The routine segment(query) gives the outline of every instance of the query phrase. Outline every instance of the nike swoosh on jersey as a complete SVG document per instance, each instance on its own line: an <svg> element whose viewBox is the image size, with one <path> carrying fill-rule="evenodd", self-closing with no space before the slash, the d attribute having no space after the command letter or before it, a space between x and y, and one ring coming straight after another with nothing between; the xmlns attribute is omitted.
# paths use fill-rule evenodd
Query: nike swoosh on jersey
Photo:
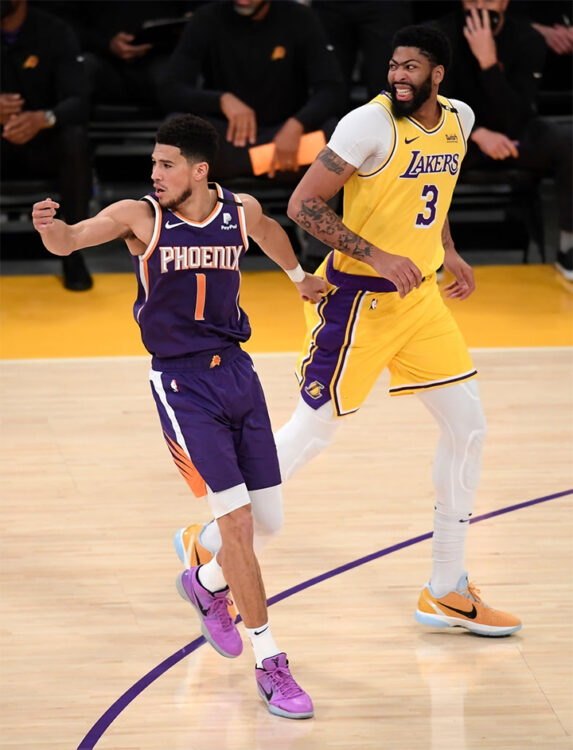
<svg viewBox="0 0 573 750"><path fill-rule="evenodd" d="M168 220L165 224L165 228L168 229L174 228L183 225L187 223L183 221L177 223L171 224L170 224Z"/></svg>
<svg viewBox="0 0 573 750"><path fill-rule="evenodd" d="M405 138L405 144L407 144L407 145L411 143L420 137L418 136L412 138L411 139Z"/></svg>
<svg viewBox="0 0 573 750"><path fill-rule="evenodd" d="M477 611L474 605L472 605L472 610L468 611L461 610L447 605L439 601L439 606L444 607L471 619L475 619L477 615Z"/></svg>

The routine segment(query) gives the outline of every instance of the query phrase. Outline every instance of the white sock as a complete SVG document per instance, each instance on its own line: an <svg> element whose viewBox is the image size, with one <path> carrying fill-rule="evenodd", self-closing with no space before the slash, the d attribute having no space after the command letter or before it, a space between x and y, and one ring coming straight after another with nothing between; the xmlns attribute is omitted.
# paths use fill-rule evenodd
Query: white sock
<svg viewBox="0 0 573 750"><path fill-rule="evenodd" d="M256 660L256 666L262 669L262 663L264 659L281 653L272 635L269 622L256 628L244 628L251 642L254 652Z"/></svg>
<svg viewBox="0 0 573 750"><path fill-rule="evenodd" d="M198 536L198 540L200 544L214 555L221 549L222 544L222 540L218 525L214 519L204 525Z"/></svg>
<svg viewBox="0 0 573 750"><path fill-rule="evenodd" d="M223 590L228 587L221 567L218 563L216 557L213 557L209 562L199 567L198 574L198 579L202 586L212 593Z"/></svg>

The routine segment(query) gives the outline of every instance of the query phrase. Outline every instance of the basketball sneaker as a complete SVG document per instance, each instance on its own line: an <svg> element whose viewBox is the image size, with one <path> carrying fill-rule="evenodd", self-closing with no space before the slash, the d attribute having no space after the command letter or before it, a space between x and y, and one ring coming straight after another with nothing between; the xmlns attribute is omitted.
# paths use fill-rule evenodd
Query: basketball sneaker
<svg viewBox="0 0 573 750"><path fill-rule="evenodd" d="M228 587L222 591L211 593L200 584L197 574L198 567L191 567L179 575L176 580L177 589L182 598L190 602L197 612L201 623L201 631L204 636L217 652L226 657L231 658L239 656L243 649L242 639L233 620L229 614L228 607L230 600Z"/></svg>
<svg viewBox="0 0 573 750"><path fill-rule="evenodd" d="M463 627L477 634L485 636L504 636L518 631L521 627L521 621L513 615L491 608L480 599L478 589L468 581L467 573L464 573L458 583L456 590L438 598L433 595L429 584L425 585L420 595L415 616L416 621L422 624L440 627Z"/></svg>
<svg viewBox="0 0 573 750"><path fill-rule="evenodd" d="M204 564L210 561L213 556L213 552L200 543L200 534L206 524L193 524L187 527L179 529L175 534L174 539L174 545L178 557L186 569ZM233 621L236 621L238 614L237 610L231 599L227 599L229 614Z"/></svg>
<svg viewBox="0 0 573 750"><path fill-rule="evenodd" d="M285 653L280 653L274 656L263 659L262 668L255 667L255 675L260 696L267 706L271 714L293 719L313 718L314 712L312 701L309 695L296 683L289 670L287 657Z"/></svg>
<svg viewBox="0 0 573 750"><path fill-rule="evenodd" d="M193 524L187 527L179 529L175 534L174 539L174 544L177 555L186 568L197 566L209 562L213 556L213 552L200 544L199 537L204 525L202 524Z"/></svg>

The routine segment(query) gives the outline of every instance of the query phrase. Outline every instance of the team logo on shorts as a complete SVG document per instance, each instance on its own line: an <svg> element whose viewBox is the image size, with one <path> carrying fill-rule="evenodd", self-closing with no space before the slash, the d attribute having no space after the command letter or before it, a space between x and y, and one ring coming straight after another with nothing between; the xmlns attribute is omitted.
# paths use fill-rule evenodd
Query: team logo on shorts
<svg viewBox="0 0 573 750"><path fill-rule="evenodd" d="M178 387L177 383L175 379L172 379L170 386L173 392L178 392Z"/></svg>
<svg viewBox="0 0 573 750"><path fill-rule="evenodd" d="M305 391L311 398L315 399L319 399L322 395L322 391L324 390L325 386L320 382L315 380L305 387Z"/></svg>
<svg viewBox="0 0 573 750"><path fill-rule="evenodd" d="M221 363L221 357L217 354L212 357L209 367L213 368L220 365Z"/></svg>

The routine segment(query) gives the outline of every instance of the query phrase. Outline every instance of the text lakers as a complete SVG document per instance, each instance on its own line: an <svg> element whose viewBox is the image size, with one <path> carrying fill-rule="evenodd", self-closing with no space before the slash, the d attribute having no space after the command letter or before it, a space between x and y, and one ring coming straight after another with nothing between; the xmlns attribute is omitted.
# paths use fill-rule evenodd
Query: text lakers
<svg viewBox="0 0 573 750"><path fill-rule="evenodd" d="M239 262L244 245L230 245L228 246L160 246L161 273L166 273L170 271L175 271L202 268L230 270L239 270Z"/></svg>

